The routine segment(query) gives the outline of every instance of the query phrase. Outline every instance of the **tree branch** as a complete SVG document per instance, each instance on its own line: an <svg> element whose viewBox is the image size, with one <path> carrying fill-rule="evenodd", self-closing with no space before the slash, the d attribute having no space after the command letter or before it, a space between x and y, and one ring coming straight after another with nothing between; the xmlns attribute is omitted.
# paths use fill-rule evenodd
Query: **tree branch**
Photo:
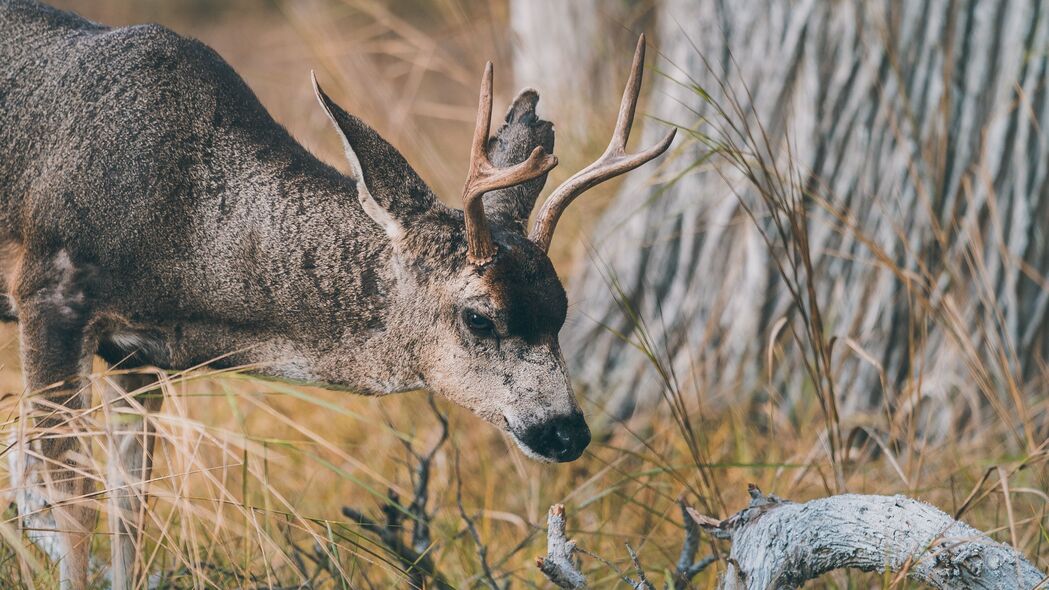
<svg viewBox="0 0 1049 590"><path fill-rule="evenodd" d="M567 590L583 590L587 588L586 578L579 569L575 555L576 549L574 541L568 539L565 531L566 523L564 506L560 504L552 505L548 513L548 544L546 556L537 558L537 565L544 575L558 587Z"/></svg>
<svg viewBox="0 0 1049 590"><path fill-rule="evenodd" d="M691 516L684 497L678 499L678 502L685 530L685 538L675 569L674 590L684 590L690 586L692 579L716 560L716 555L709 555L698 561L694 561L700 545L700 527Z"/></svg>
<svg viewBox="0 0 1049 590"><path fill-rule="evenodd" d="M411 588L435 587L439 589L453 588L451 584L437 571L430 556L432 545L430 530L431 515L426 510L432 461L448 437L448 418L441 413L431 394L429 404L441 427L440 437L427 453L419 454L410 443L405 443L407 450L417 463L413 473L413 500L405 507L392 489L388 493L388 501L381 509L385 520L381 523L350 507L342 507L342 514L376 536L402 564ZM408 543L403 539L405 515L412 521L412 532ZM432 580L432 586L427 585L427 580Z"/></svg>
<svg viewBox="0 0 1049 590"><path fill-rule="evenodd" d="M460 467L460 453L456 447L455 460L456 484L456 494L457 504L461 518L465 522L467 529L471 536L476 546L480 563L482 567L482 574L481 578L489 588L491 590L501 590L494 576L488 560L488 550L487 545L483 543L475 524L474 519L468 515L463 504L462 493L462 481Z"/></svg>
<svg viewBox="0 0 1049 590"><path fill-rule="evenodd" d="M732 540L727 570L720 587L727 590L788 589L801 587L805 582L835 569L850 568L871 572L890 570L937 589L967 588L976 590L1002 588L1033 589L1047 578L1014 548L997 542L982 532L954 519L929 504L902 496L887 496L844 494L797 504L763 493L751 485L751 503L734 516L719 522L690 511L699 526L718 537Z"/></svg>

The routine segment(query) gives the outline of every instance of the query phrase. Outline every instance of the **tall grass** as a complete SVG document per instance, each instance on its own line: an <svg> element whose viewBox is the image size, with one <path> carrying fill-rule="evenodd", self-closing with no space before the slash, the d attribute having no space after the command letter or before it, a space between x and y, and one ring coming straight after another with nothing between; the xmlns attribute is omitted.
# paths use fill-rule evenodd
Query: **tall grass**
<svg viewBox="0 0 1049 590"><path fill-rule="evenodd" d="M665 402L659 410L605 428L579 462L541 466L522 457L505 437L460 409L438 400L440 415L448 417L447 443L435 447L445 429L421 392L377 399L252 379L241 371L164 375L164 408L149 416L159 435L143 557L157 588L382 588L420 578L374 532L342 512L346 506L381 523L393 505L406 539L418 526L418 464L427 449L437 449L429 466L428 547L414 547L454 587L546 587L533 559L544 552L545 513L551 503L565 503L572 518L569 532L582 548L611 562L587 558L583 565L596 588L623 584L616 570L633 571L628 542L653 583L674 585L674 568L685 540L679 497L715 516L727 516L746 503L748 482L795 500L842 491L916 495L1016 546L1044 570L1049 568L1047 443L1034 425L1049 415L1045 381L1011 383L1013 395L991 401L993 413L969 424L967 437L924 439L906 400L877 414L845 421L837 413L832 367L838 342L825 331L807 244L808 206L830 207L843 230L863 234L846 211L834 211L828 199L803 187L790 163L771 153L759 127L742 127L739 101L718 104L719 124L685 130L720 156L698 165L729 167L757 188L758 201L746 201L801 312L769 345L770 365L791 345L804 351L804 364L787 369L806 373L812 396L787 411L772 396L725 405L708 403L691 378L676 374L647 327L661 318L639 316L609 273L608 284L635 328L622 336L644 350L660 375ZM347 105L393 136L434 185L453 195L464 170L476 77L485 58L506 53L505 41L477 35L504 17L497 8L477 9L452 1L429 2L425 18L412 20L393 3L334 1L283 4L253 16L224 14L206 23L173 15L172 25L216 44L295 134L311 141L328 161L338 162L338 149L309 95L304 73L319 64L338 82ZM57 568L19 535L10 505L0 523L0 579L4 588L53 588ZM107 413L99 401L77 418L97 473L105 473ZM877 575L837 573L822 583L835 588L906 587L905 581ZM5 326L1 383L6 391L21 392L14 330ZM94 586L104 587L109 541L102 518L93 542ZM220 36L247 21L256 32L252 52L224 50ZM11 394L0 399L0 429L16 431L23 396ZM694 579L694 588L712 587L721 568L715 564ZM386 108L389 88L414 89L392 112ZM98 365L93 386L112 386L112 371ZM127 5L109 1L106 11L130 10L127 20L149 20ZM583 400L588 416L601 421L601 401ZM103 512L108 491L100 477L94 501ZM927 313L950 323L949 310L928 308ZM711 539L703 539L704 553L724 553ZM976 373L999 374L1007 367L976 367ZM301 88L286 85L302 73ZM353 84L356 79L384 80L366 85ZM0 488L13 492L3 473Z"/></svg>

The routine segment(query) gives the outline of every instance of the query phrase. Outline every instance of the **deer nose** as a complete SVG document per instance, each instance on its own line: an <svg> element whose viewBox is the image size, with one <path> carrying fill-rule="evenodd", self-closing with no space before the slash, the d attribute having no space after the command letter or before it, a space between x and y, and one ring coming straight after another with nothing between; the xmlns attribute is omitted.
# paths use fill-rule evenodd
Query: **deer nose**
<svg viewBox="0 0 1049 590"><path fill-rule="evenodd" d="M591 433L581 412L576 411L570 414L551 418L542 423L528 427L522 440L531 450L544 457L559 462L568 462L577 459L589 444L591 440Z"/></svg>

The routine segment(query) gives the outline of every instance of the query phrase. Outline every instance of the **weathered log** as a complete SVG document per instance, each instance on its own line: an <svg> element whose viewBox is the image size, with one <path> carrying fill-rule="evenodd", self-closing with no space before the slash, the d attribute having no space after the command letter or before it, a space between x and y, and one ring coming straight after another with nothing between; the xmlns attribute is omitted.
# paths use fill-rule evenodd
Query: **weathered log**
<svg viewBox="0 0 1049 590"><path fill-rule="evenodd" d="M724 590L790 590L833 570L845 568L900 574L936 589L1031 589L1042 587L1049 579L1014 548L997 542L979 530L954 519L927 503L901 496L843 494L801 503L788 502L773 495L766 496L752 485L750 505L723 522L689 511L697 525L717 538L731 541L731 548L719 587ZM547 557L539 560L541 571L562 588L585 588L587 583L575 560L576 545L566 537L564 507L556 506L550 510Z"/></svg>
<svg viewBox="0 0 1049 590"><path fill-rule="evenodd" d="M982 532L951 517L929 504L900 495L892 496L844 494L802 503L788 502L773 495L765 496L752 485L750 505L729 519L716 524L701 516L696 522L710 532L733 542L720 588L727 590L792 589L835 569L850 568L870 572L905 572L910 579L938 589L1033 589L1047 578L1014 548L995 541Z"/></svg>

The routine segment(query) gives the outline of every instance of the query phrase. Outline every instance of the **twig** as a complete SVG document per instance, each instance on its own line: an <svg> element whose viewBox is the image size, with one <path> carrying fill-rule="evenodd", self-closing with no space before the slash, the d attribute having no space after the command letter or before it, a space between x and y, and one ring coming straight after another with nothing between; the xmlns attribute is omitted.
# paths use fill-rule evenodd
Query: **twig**
<svg viewBox="0 0 1049 590"><path fill-rule="evenodd" d="M580 590L588 588L586 578L579 569L574 555L576 550L575 543L567 538L565 530L566 522L564 506L560 504L552 505L548 513L547 552L546 556L537 558L537 565L544 575L558 587L567 590Z"/></svg>
<svg viewBox="0 0 1049 590"><path fill-rule="evenodd" d="M455 457L456 493L457 503L461 518L465 523L469 532L475 543L482 568L482 579L491 590L501 590L501 589L494 577L488 559L488 550L487 545L483 543L475 525L474 519L468 515L464 507L462 496L462 481L460 467L460 453L456 447Z"/></svg>
<svg viewBox="0 0 1049 590"><path fill-rule="evenodd" d="M636 590L655 590L655 586L648 578L636 552L630 544L625 545L638 576L636 580L628 576L614 564L600 556L577 546L574 541L569 541L565 532L566 522L563 505L553 505L548 515L548 547L546 556L537 559L537 565L552 583L563 589L578 589L587 587L586 578L579 568L575 554L582 553L599 561L612 570L628 585ZM695 563L693 561L699 545L699 527L692 520L683 499L679 501L685 522L686 538L674 577L674 589L687 588L692 578L715 561L714 556L709 556Z"/></svg>
<svg viewBox="0 0 1049 590"><path fill-rule="evenodd" d="M689 509L683 496L678 501L685 531L685 539L675 568L674 585L674 590L684 590L690 586L693 578L717 560L715 555L709 555L696 562L695 558L701 542L699 526L689 514Z"/></svg>
<svg viewBox="0 0 1049 590"><path fill-rule="evenodd" d="M381 523L350 507L342 507L342 513L365 530L374 534L404 566L411 588L427 588L426 580L432 580L434 588L453 588L436 569L430 555L432 548L430 529L431 515L427 512L428 492L432 462L448 437L448 419L440 412L431 394L429 404L441 427L441 433L434 445L424 454L418 453L409 442L405 442L406 449L418 464L412 472L413 486L413 500L405 508L394 490L388 490L388 500L381 510L385 520ZM410 542L406 543L403 538L405 516L409 517L412 523Z"/></svg>
<svg viewBox="0 0 1049 590"><path fill-rule="evenodd" d="M653 584L648 579L640 562L639 556L628 542L625 546L639 577L638 581L634 581L630 579L625 580L632 585L635 590L656 590Z"/></svg>

